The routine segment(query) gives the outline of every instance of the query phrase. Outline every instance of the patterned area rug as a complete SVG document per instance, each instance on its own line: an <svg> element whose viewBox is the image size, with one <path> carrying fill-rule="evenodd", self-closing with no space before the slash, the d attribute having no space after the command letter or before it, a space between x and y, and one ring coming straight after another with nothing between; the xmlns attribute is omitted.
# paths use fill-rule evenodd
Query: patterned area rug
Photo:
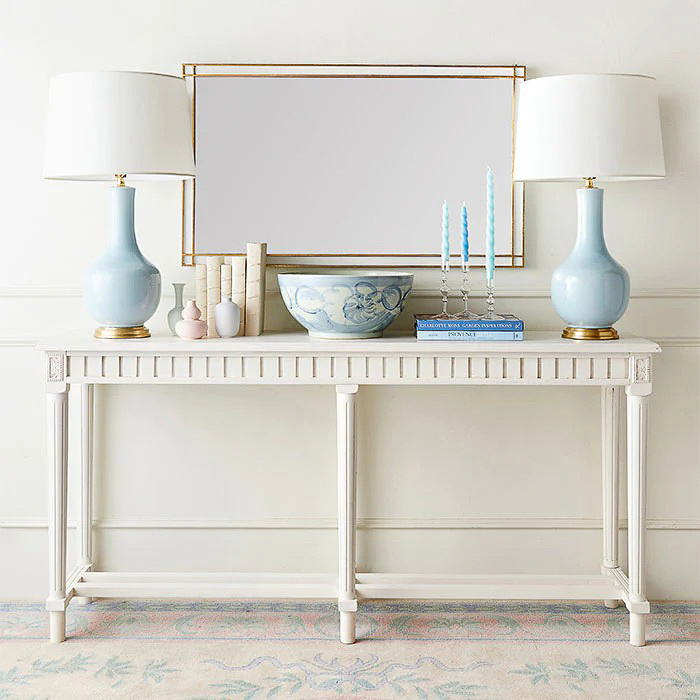
<svg viewBox="0 0 700 700"><path fill-rule="evenodd" d="M431 700L507 700L589 698L597 700L700 700L700 604L653 604L647 646L636 650L627 643L627 614L624 608L608 610L598 603L494 603L388 602L361 604L358 620L358 643L346 647L337 641L337 614L332 603L296 602L155 602L141 603L109 601L69 607L69 640L54 646L47 642L47 616L41 604L0 603L0 700L150 699L225 700L396 698Z"/></svg>

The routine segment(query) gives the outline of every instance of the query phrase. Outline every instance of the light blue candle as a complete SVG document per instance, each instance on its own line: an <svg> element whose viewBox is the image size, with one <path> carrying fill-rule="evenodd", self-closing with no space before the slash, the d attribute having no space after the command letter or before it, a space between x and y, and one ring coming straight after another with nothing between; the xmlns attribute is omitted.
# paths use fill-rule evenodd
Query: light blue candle
<svg viewBox="0 0 700 700"><path fill-rule="evenodd" d="M468 220L466 204L463 203L461 211L461 233L462 263L463 269L469 269L469 249L468 226Z"/></svg>
<svg viewBox="0 0 700 700"><path fill-rule="evenodd" d="M450 247L449 236L449 217L447 201L443 201L442 220L442 238L441 261L441 268L446 271L449 270Z"/></svg>
<svg viewBox="0 0 700 700"><path fill-rule="evenodd" d="M493 282L495 265L495 241L494 218L494 183L492 170L488 167L487 171L486 194L487 192L486 213L486 277L489 282Z"/></svg>

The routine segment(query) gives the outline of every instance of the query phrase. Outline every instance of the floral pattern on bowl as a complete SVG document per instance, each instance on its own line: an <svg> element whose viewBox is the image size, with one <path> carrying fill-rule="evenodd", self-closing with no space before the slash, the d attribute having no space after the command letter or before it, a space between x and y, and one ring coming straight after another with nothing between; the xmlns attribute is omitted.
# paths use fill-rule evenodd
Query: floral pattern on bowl
<svg viewBox="0 0 700 700"><path fill-rule="evenodd" d="M379 272L355 274L329 274L295 273L279 274L278 279L283 300L291 315L308 330L310 336L329 339L348 338L367 338L380 337L385 329L398 317L412 288L413 273L402 273Z"/></svg>

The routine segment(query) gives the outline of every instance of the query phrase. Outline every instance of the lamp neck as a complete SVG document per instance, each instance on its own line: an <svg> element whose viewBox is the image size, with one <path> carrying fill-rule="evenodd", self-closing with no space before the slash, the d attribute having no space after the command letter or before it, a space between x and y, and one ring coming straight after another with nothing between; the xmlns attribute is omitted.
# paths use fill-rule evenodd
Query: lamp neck
<svg viewBox="0 0 700 700"><path fill-rule="evenodd" d="M574 250L581 253L607 253L603 231L603 189L594 187L577 188L578 222L577 238Z"/></svg>
<svg viewBox="0 0 700 700"><path fill-rule="evenodd" d="M111 228L107 244L108 249L120 249L126 247L132 247L136 245L136 238L134 224L134 208L135 188L127 186L118 185L111 188Z"/></svg>

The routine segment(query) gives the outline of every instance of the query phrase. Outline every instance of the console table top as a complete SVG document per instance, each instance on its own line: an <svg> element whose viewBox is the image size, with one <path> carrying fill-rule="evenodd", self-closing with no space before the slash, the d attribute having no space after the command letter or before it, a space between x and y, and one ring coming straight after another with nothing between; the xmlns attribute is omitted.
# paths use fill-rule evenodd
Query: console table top
<svg viewBox="0 0 700 700"><path fill-rule="evenodd" d="M657 343L643 338L622 336L618 341L580 341L564 339L558 332L525 332L525 340L497 342L421 341L405 332L388 332L381 338L361 340L323 340L311 338L304 332L270 332L260 336L240 337L228 339L213 338L191 341L167 335L158 335L144 339L112 340L96 339L82 331L41 339L36 348L46 351L79 352L96 353L114 351L136 355L159 353L211 354L268 353L305 353L329 355L407 353L414 355L437 355L441 354L464 355L525 355L533 353L568 356L585 355L603 356L658 353L662 350Z"/></svg>

